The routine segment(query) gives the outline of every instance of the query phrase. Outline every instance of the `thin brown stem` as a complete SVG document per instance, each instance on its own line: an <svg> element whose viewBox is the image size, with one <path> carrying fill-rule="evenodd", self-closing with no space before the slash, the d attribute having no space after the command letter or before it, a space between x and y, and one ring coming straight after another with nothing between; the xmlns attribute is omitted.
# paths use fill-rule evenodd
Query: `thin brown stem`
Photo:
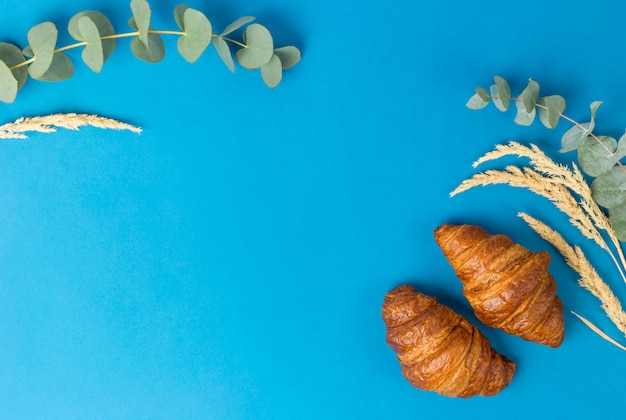
<svg viewBox="0 0 626 420"><path fill-rule="evenodd" d="M616 154L608 148L593 132L589 132L589 136L593 139L608 153L608 157L612 157ZM578 122L564 114L560 113L559 117L569 122L575 126L583 130L587 130L588 129ZM624 173L626 173L626 166L619 161L615 163L621 168ZM535 104L536 107L541 109L548 110L547 106L536 103ZM515 97L511 97L510 100L516 101L520 101L522 99ZM499 96L490 96L491 99L499 98Z"/></svg>

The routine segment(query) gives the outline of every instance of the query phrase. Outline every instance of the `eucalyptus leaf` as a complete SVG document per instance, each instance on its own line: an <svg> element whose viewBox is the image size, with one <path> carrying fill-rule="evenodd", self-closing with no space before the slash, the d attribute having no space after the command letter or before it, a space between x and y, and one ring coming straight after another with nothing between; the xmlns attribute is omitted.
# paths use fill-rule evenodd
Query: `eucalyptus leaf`
<svg viewBox="0 0 626 420"><path fill-rule="evenodd" d="M514 122L519 125L528 126L532 124L535 118L536 114L536 108L533 106L530 112L527 112L525 105L522 101L516 101L515 103L517 111L516 116Z"/></svg>
<svg viewBox="0 0 626 420"><path fill-rule="evenodd" d="M490 94L492 98L493 102L497 109L503 112L507 111L508 107L504 105L500 96L498 88L496 84L494 84L490 86Z"/></svg>
<svg viewBox="0 0 626 420"><path fill-rule="evenodd" d="M590 104L591 114L591 120L594 121L596 116L597 110L601 105L604 102L600 101L595 101Z"/></svg>
<svg viewBox="0 0 626 420"><path fill-rule="evenodd" d="M97 26L91 18L87 16L83 16L78 19L77 25L80 32L87 43L82 53L82 58L92 71L99 73L102 69L104 62L104 57L103 46Z"/></svg>
<svg viewBox="0 0 626 420"><path fill-rule="evenodd" d="M561 141L562 146L561 153L572 151L580 147L588 136L590 135L595 127L595 120L597 109L602 103L601 101L597 101L590 104L591 114L591 121L586 123L576 124L565 132Z"/></svg>
<svg viewBox="0 0 626 420"><path fill-rule="evenodd" d="M195 63L211 42L212 36L212 25L206 16L202 13L194 9L186 8L183 13L181 29L186 33L179 38L177 45L179 53L190 63Z"/></svg>
<svg viewBox="0 0 626 420"><path fill-rule="evenodd" d="M240 65L248 69L256 69L261 67L269 62L273 55L273 40L271 34L264 26L255 23L247 26L243 33L245 47L237 51L236 58Z"/></svg>
<svg viewBox="0 0 626 420"><path fill-rule="evenodd" d="M476 87L475 89L475 93L486 102L488 103L491 101L491 97L489 92L483 87Z"/></svg>
<svg viewBox="0 0 626 420"><path fill-rule="evenodd" d="M137 37L132 39L130 43L131 51L137 58L143 61L154 64L163 60L165 56L165 47L163 41L158 35L150 34L148 38L148 47Z"/></svg>
<svg viewBox="0 0 626 420"><path fill-rule="evenodd" d="M234 73L235 70L234 63L230 49L226 41L220 36L218 36L214 39L213 44L219 56L230 71Z"/></svg>
<svg viewBox="0 0 626 420"><path fill-rule="evenodd" d="M617 147L617 142L613 137L607 136L598 136L597 139L589 136L578 149L578 160L581 167L585 172L591 176L596 177L601 175L609 171L614 165L614 161L610 158Z"/></svg>
<svg viewBox="0 0 626 420"><path fill-rule="evenodd" d="M18 82L11 70L4 61L0 60L0 101L7 103L11 103L15 100L18 90Z"/></svg>
<svg viewBox="0 0 626 420"><path fill-rule="evenodd" d="M68 24L68 33L75 39L81 41L87 41L78 26L78 21L83 17L88 17L94 22L98 30L103 53L103 63L107 60L114 50L116 45L116 39L108 39L102 40L103 37L109 37L115 34L115 30L109 19L102 13L95 11L88 10L77 14L71 18Z"/></svg>
<svg viewBox="0 0 626 420"><path fill-rule="evenodd" d="M530 79L528 84L521 94L520 99L524 106L525 110L527 114L533 113L535 110L536 101L537 101L539 93L539 84L531 79Z"/></svg>
<svg viewBox="0 0 626 420"><path fill-rule="evenodd" d="M626 172L620 167L614 166L611 170L595 178L590 186L593 198L601 207L610 208L623 207L626 203Z"/></svg>
<svg viewBox="0 0 626 420"><path fill-rule="evenodd" d="M618 141L618 144L613 157L613 161L615 164L617 163L626 156L626 133L622 135Z"/></svg>
<svg viewBox="0 0 626 420"><path fill-rule="evenodd" d="M626 206L622 206L620 207L616 207L609 209L609 220L612 227L617 237L621 241L626 241Z"/></svg>
<svg viewBox="0 0 626 420"><path fill-rule="evenodd" d="M58 31L53 22L43 22L30 29L27 36L30 48L34 56L35 60L29 67L29 74L35 79L41 79L48 70L52 63L56 44L58 36Z"/></svg>
<svg viewBox="0 0 626 420"><path fill-rule="evenodd" d="M221 36L225 36L237 30L243 26L255 20L255 17L251 16L245 16L236 20L230 24L226 26L226 28L222 31Z"/></svg>
<svg viewBox="0 0 626 420"><path fill-rule="evenodd" d="M566 131L563 135L561 141L562 149L559 151L563 153L572 151L578 149L583 143L588 136L590 132L591 123L582 123L584 124L575 125Z"/></svg>
<svg viewBox="0 0 626 420"><path fill-rule="evenodd" d="M3 61L6 66L11 69L13 76L18 81L18 92L24 85L28 78L28 69L26 65L15 67L25 61L25 57L21 50L16 46L10 43L0 42L0 60Z"/></svg>
<svg viewBox="0 0 626 420"><path fill-rule="evenodd" d="M138 37L141 42L145 44L146 47L150 48L150 40L147 32L150 30L151 14L150 6L146 0L131 0L130 6L135 24L134 29L138 30Z"/></svg>
<svg viewBox="0 0 626 420"><path fill-rule="evenodd" d="M174 9L174 17L176 22L179 27L180 28L184 30L184 17L183 19L184 13L189 7L183 4L178 4Z"/></svg>
<svg viewBox="0 0 626 420"><path fill-rule="evenodd" d="M66 54L62 53L55 53L51 64L46 73L37 80L53 82L57 82L69 79L73 75L74 71L74 67L72 62Z"/></svg>
<svg viewBox="0 0 626 420"><path fill-rule="evenodd" d="M510 105L511 92L509 84L505 79L499 76L494 76L495 83L497 87L498 94L498 98L504 109L508 109Z"/></svg>
<svg viewBox="0 0 626 420"><path fill-rule="evenodd" d="M489 102L484 100L478 93L476 93L466 102L466 107L473 110L477 110L481 109L485 107L489 104Z"/></svg>
<svg viewBox="0 0 626 420"><path fill-rule="evenodd" d="M264 82L267 86L271 88L275 88L280 82L282 78L282 65L280 59L277 55L273 55L268 63L261 67L261 72L262 78Z"/></svg>
<svg viewBox="0 0 626 420"><path fill-rule="evenodd" d="M148 45L145 44L138 36L133 38L130 43L131 51L138 59L151 63L157 63L162 61L165 56L165 48L164 43L159 34L148 34ZM136 24L133 17L129 21L130 26L136 29ZM151 26L149 29L152 30Z"/></svg>
<svg viewBox="0 0 626 420"><path fill-rule="evenodd" d="M301 59L301 53L299 49L293 46L287 46L274 49L274 54L280 59L283 70L289 69L297 64Z"/></svg>
<svg viewBox="0 0 626 420"><path fill-rule="evenodd" d="M540 105L539 110L539 117L541 122L548 128L555 128L558 124L560 118L566 106L565 99L559 95L551 95L539 99L537 103Z"/></svg>

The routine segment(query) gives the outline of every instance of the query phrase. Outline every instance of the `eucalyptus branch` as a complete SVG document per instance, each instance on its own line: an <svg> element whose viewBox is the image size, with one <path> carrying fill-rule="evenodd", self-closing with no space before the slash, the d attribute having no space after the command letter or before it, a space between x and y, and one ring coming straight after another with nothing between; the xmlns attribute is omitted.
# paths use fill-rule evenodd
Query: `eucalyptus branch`
<svg viewBox="0 0 626 420"><path fill-rule="evenodd" d="M84 11L73 16L68 23L68 33L78 42L57 48L58 30L54 22L42 22L28 31L28 45L22 49L12 43L0 42L0 102L12 103L29 78L48 81L59 81L69 79L74 73L73 63L64 52L83 47L81 58L92 71L98 73L114 50L118 39L131 38L130 49L138 59L154 64L164 59L166 50L161 36L178 36L177 50L188 63L195 63L212 42L218 55L231 72L235 71L234 60L244 68L252 70L259 69L264 83L271 88L276 87L282 79L283 71L292 67L300 61L301 54L298 48L291 46L275 48L272 36L268 29L262 25L253 22L255 18L250 16L239 18L230 24L220 33L214 33L211 21L201 12L183 5L175 6L174 19L180 30L156 29L151 27L151 10L147 0L130 0L130 7L132 14L129 24L134 31L117 33L110 21L104 14L96 11ZM234 39L229 35L242 28L242 41ZM237 48L233 55L229 44Z"/></svg>
<svg viewBox="0 0 626 420"><path fill-rule="evenodd" d="M565 99L559 95L539 97L539 84L531 79L518 97L512 97L509 83L503 77L495 76L494 83L488 90L482 87L477 87L474 94L465 105L471 109L482 109L491 102L501 111L507 111L513 101L516 109L515 123L522 125L529 125L533 123L537 115L544 126L554 130L561 119L574 125L561 136L561 152L577 151L579 165L586 174L595 179L590 184L594 203L607 210L610 226L607 232L611 240L616 247L622 266L626 268L626 259L619 241L626 241L626 190L621 186L626 185L626 167L621 161L626 155L626 134L622 135L618 140L610 136L594 134L596 113L602 102L597 101L590 104L591 116L588 122L581 123L563 113L565 109Z"/></svg>
<svg viewBox="0 0 626 420"><path fill-rule="evenodd" d="M104 41L118 39L138 37L139 33L137 30L133 32L122 33L106 36L101 36L99 40ZM165 35L184 36L188 36L187 32L168 30L149 30L147 35ZM79 42L62 47L56 48L52 54L56 54L74 49L87 46L89 42L83 41ZM212 32L211 37L213 39L221 37L225 41L229 42L242 48L250 48L246 44L230 38L223 37ZM36 57L32 57L26 60L9 68L12 71L33 63Z"/></svg>
<svg viewBox="0 0 626 420"><path fill-rule="evenodd" d="M596 141L598 145L604 149L607 153L607 157L613 158L615 155L615 151L610 149L607 145L603 143L601 139L594 133L588 130L583 124L578 122L572 118L562 113L559 113L559 118L567 121L576 127L587 132L589 137ZM537 103L535 105L537 108L545 110L546 112L549 111L548 106ZM617 164L620 168L626 172L626 167L618 160ZM514 101L523 101L523 98L511 97L510 99ZM499 98L499 96L489 96L493 99L491 100Z"/></svg>

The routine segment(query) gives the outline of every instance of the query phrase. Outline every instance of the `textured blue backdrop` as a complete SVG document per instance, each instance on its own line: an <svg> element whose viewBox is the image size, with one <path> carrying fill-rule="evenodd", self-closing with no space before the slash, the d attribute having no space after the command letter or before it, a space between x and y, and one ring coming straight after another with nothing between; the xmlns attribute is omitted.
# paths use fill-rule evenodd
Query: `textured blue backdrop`
<svg viewBox="0 0 626 420"><path fill-rule="evenodd" d="M432 231L443 222L472 222L506 234L532 250L549 248L514 215L520 210L539 216L568 231L567 221L542 200L523 191L489 186L451 199L447 193L472 172L471 162L500 141L533 141L565 163L576 156L558 154L560 130L517 127L493 108L474 113L463 106L476 85L488 85L495 73L508 78L518 92L532 76L546 92L564 95L572 118L586 119L590 101L603 100L597 127L605 134L622 135L626 105L624 3L619 1L515 2L440 0L435 2L190 0L186 3L205 12L218 30L239 16L253 15L272 30L277 44L296 44L304 58L274 91L263 86L259 75L239 68L231 75L211 49L194 65L187 64L175 51L175 39L166 37L167 57L155 66L135 60L123 40L100 74L93 74L72 51L77 74L60 85L29 81L13 105L0 105L1 122L54 112L97 113L142 126L143 135L94 129L33 135L30 140L0 142L0 417L4 419L51 418L189 419L502 418L609 418L622 407L626 354L598 338L568 312L575 309L618 337L591 295L576 285L576 277L555 253L552 266L566 310L567 338L559 349L546 348L482 327L495 348L519 363L515 381L497 397L458 400L416 390L403 379L393 352L387 347L380 311L384 293L404 281L416 285L475 322L457 281L433 240ZM0 15L0 40L25 45L28 28L48 19L59 25L62 45L70 42L65 25L77 11L98 9L110 17L118 31L125 30L130 11L127 1L79 0L2 1ZM172 12L176 1L153 1L154 27L175 28ZM625 299L624 288L604 254L596 254L599 269Z"/></svg>

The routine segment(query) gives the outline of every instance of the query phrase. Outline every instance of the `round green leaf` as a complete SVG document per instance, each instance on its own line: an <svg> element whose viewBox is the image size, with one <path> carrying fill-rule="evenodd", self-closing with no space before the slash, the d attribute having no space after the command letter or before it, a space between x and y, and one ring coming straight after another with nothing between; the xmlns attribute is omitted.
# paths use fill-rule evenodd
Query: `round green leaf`
<svg viewBox="0 0 626 420"><path fill-rule="evenodd" d="M162 38L157 34L149 34L148 39L148 44L146 45L138 36L133 38L130 43L131 50L134 55L141 60L151 63L157 63L163 60L165 56L165 47ZM130 18L129 23L130 27L137 28L134 18ZM152 30L152 26L148 29Z"/></svg>
<svg viewBox="0 0 626 420"><path fill-rule="evenodd" d="M510 87L507 81L503 78L499 76L494 76L495 83L497 88L498 96L496 99L500 102L502 106L505 110L509 108L510 103L511 93Z"/></svg>
<svg viewBox="0 0 626 420"><path fill-rule="evenodd" d="M517 124L525 126L528 126L532 124L535 118L536 114L536 109L533 105L530 112L527 111L525 104L521 101L516 101L515 103L517 112L514 121Z"/></svg>
<svg viewBox="0 0 626 420"><path fill-rule="evenodd" d="M583 123L585 124L576 125L567 130L563 135L561 140L562 146L560 152L564 153L578 149L583 143L590 133L589 127L591 123Z"/></svg>
<svg viewBox="0 0 626 420"><path fill-rule="evenodd" d="M527 114L532 113L535 109L536 102L538 98L539 92L539 84L531 79L525 89L521 92L520 98L524 106L524 108Z"/></svg>
<svg viewBox="0 0 626 420"><path fill-rule="evenodd" d="M21 89L28 79L28 68L24 65L20 67L14 68L17 65L25 61L25 57L21 50L16 46L10 43L0 42L0 59L5 63L7 67L12 68L12 73L18 84L18 91Z"/></svg>
<svg viewBox="0 0 626 420"><path fill-rule="evenodd" d="M539 99L537 103L540 105L539 114L540 121L548 128L554 128L557 126L560 117L566 106L565 99L559 95L551 95Z"/></svg>
<svg viewBox="0 0 626 420"><path fill-rule="evenodd" d="M476 93L466 102L466 107L473 110L477 110L481 109L485 107L489 104L489 101L485 101L478 93Z"/></svg>
<svg viewBox="0 0 626 420"><path fill-rule="evenodd" d="M263 26L259 24L250 24L244 31L243 36L246 47L237 51L236 58L240 65L248 69L255 69L261 67L269 62L273 55L273 40L269 31Z"/></svg>
<svg viewBox="0 0 626 420"><path fill-rule="evenodd" d="M82 55L83 60L90 68L94 72L99 73L101 70L104 63L104 57L103 46L97 26L91 18L87 16L83 16L78 19L77 25L87 44L83 50Z"/></svg>
<svg viewBox="0 0 626 420"><path fill-rule="evenodd" d="M165 49L163 41L158 35L149 35L148 40L149 48L137 37L132 39L130 45L132 53L139 59L151 63L157 63L163 60L165 56Z"/></svg>
<svg viewBox="0 0 626 420"><path fill-rule="evenodd" d="M45 22L35 26L29 31L27 36L30 48L33 53L35 60L29 67L29 74L35 79L41 79L43 75L47 72L52 63L58 35L58 31L53 22Z"/></svg>
<svg viewBox="0 0 626 420"><path fill-rule="evenodd" d="M478 110L483 108L487 106L491 101L491 96L489 92L485 88L481 87L477 87L475 90L475 94L470 98L466 104L466 108L467 107L473 110Z"/></svg>
<svg viewBox="0 0 626 420"><path fill-rule="evenodd" d="M221 36L225 36L235 31L245 25L255 20L255 17L249 16L245 16L236 20L230 24L222 31Z"/></svg>
<svg viewBox="0 0 626 420"><path fill-rule="evenodd" d="M45 74L38 79L39 80L54 82L62 81L68 79L72 76L74 71L73 64L67 55L63 53L56 53L53 57L53 61Z"/></svg>
<svg viewBox="0 0 626 420"><path fill-rule="evenodd" d="M217 36L213 42L213 44L219 56L231 72L235 72L234 62L231 53L230 49L226 41L221 36Z"/></svg>
<svg viewBox="0 0 626 420"><path fill-rule="evenodd" d="M73 16L70 20L68 26L68 33L75 39L81 41L87 41L79 29L78 24L79 19L85 16L90 18L95 24L98 30L99 36L101 38L110 36L115 34L115 30L109 19L102 13L95 11L84 11ZM104 61L105 62L115 49L116 43L116 39L108 39L104 40L100 39L102 46Z"/></svg>
<svg viewBox="0 0 626 420"><path fill-rule="evenodd" d="M609 136L598 136L597 139L588 136L578 149L578 160L581 167L585 172L591 176L596 177L607 172L613 167L615 163L611 158L613 153L617 147L617 141L613 138Z"/></svg>
<svg viewBox="0 0 626 420"><path fill-rule="evenodd" d="M267 63L261 67L261 72L262 78L264 82L268 87L273 88L277 86L280 82L282 78L282 65L280 59L277 55L273 55L268 63Z"/></svg>
<svg viewBox="0 0 626 420"><path fill-rule="evenodd" d="M475 89L475 93L487 103L491 101L491 97L489 92L483 87L476 87Z"/></svg>
<svg viewBox="0 0 626 420"><path fill-rule="evenodd" d="M626 173L621 167L615 166L610 170L594 179L590 186L593 198L600 206L607 208L625 207L626 201Z"/></svg>
<svg viewBox="0 0 626 420"><path fill-rule="evenodd" d="M609 220L617 237L621 241L626 241L626 206L619 207L613 208L609 210Z"/></svg>
<svg viewBox="0 0 626 420"><path fill-rule="evenodd" d="M184 31L184 14L187 9L189 9L189 7L183 4L180 4L175 7L174 12L174 17L176 22L180 29Z"/></svg>
<svg viewBox="0 0 626 420"><path fill-rule="evenodd" d="M136 25L134 28L139 31L138 37L140 41L149 47L149 41L148 32L151 28L150 29L151 13L150 6L146 0L131 0L130 5L133 16L134 21Z"/></svg>
<svg viewBox="0 0 626 420"><path fill-rule="evenodd" d="M281 47L274 50L274 54L280 59L282 65L282 69L285 70L290 68L296 65L300 61L301 57L301 53L299 49L293 46L287 46L285 47Z"/></svg>
<svg viewBox="0 0 626 420"><path fill-rule="evenodd" d="M507 111L508 107L504 105L500 97L500 96L497 85L495 84L494 84L490 86L490 96L493 97L493 102L497 109L503 112Z"/></svg>
<svg viewBox="0 0 626 420"><path fill-rule="evenodd" d="M15 100L18 90L18 82L10 69L4 61L0 60L0 101L7 103L11 103Z"/></svg>
<svg viewBox="0 0 626 420"><path fill-rule="evenodd" d="M625 157L626 157L626 133L622 135L618 141L618 144L613 156L612 161L616 164Z"/></svg>
<svg viewBox="0 0 626 420"><path fill-rule="evenodd" d="M211 42L212 36L212 25L206 16L202 13L194 9L188 8L184 12L182 18L182 23L181 28L185 34L178 39L177 47L179 52L188 62L193 63L199 58Z"/></svg>

